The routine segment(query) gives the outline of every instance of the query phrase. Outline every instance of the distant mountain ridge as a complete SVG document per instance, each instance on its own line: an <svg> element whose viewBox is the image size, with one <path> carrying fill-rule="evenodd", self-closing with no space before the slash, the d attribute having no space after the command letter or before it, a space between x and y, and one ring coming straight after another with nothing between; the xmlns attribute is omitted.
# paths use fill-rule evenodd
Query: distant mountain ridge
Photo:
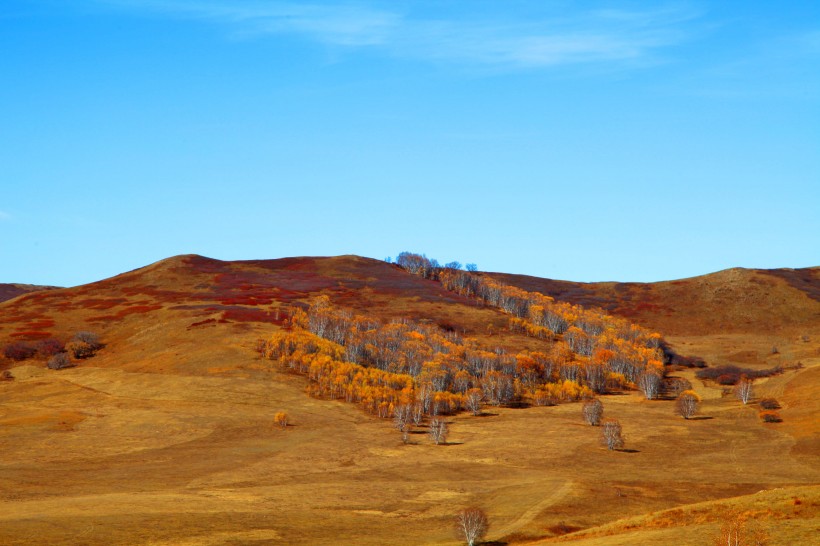
<svg viewBox="0 0 820 546"><path fill-rule="evenodd" d="M44 290L50 290L58 288L53 286L46 286L12 283L0 283L0 302L6 301L27 293Z"/></svg>

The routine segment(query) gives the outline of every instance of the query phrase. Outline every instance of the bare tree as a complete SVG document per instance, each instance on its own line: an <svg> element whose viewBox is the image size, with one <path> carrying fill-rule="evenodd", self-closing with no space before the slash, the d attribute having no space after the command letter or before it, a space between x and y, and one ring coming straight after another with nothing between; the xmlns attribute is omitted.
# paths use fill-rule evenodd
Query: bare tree
<svg viewBox="0 0 820 546"><path fill-rule="evenodd" d="M754 397L753 386L753 380L743 375L734 388L735 396L745 405Z"/></svg>
<svg viewBox="0 0 820 546"><path fill-rule="evenodd" d="M412 407L410 404L397 404L394 409L394 427L400 431L404 432L411 419Z"/></svg>
<svg viewBox="0 0 820 546"><path fill-rule="evenodd" d="M640 376L638 380L638 387L644 395L647 400L652 400L658 397L662 382L662 378L657 372L647 371Z"/></svg>
<svg viewBox="0 0 820 546"><path fill-rule="evenodd" d="M471 388L466 393L466 397L465 401L468 409L473 412L473 415L478 415L481 411L481 403L483 396L483 390L476 388Z"/></svg>
<svg viewBox="0 0 820 546"><path fill-rule="evenodd" d="M489 528L489 523L486 513L481 509L474 507L463 509L456 517L456 531L460 539L464 540L468 546L473 546L486 535Z"/></svg>
<svg viewBox="0 0 820 546"><path fill-rule="evenodd" d="M478 267L477 264L473 263L469 263L467 264L466 265L466 270L469 272L476 272L478 271Z"/></svg>
<svg viewBox="0 0 820 546"><path fill-rule="evenodd" d="M700 398L693 390L686 390L679 395L676 401L676 412L687 420L696 414L699 408Z"/></svg>
<svg viewBox="0 0 820 546"><path fill-rule="evenodd" d="M585 400L582 406L582 414L586 422L592 426L596 426L600 424L604 410L602 402L596 398L597 399Z"/></svg>
<svg viewBox="0 0 820 546"><path fill-rule="evenodd" d="M624 439L622 433L622 427L618 420L611 419L603 422L602 429L602 442L609 450L613 450L621 448L624 446Z"/></svg>
<svg viewBox="0 0 820 546"><path fill-rule="evenodd" d="M436 445L438 445L447 442L448 429L444 420L436 417L431 420L429 430L429 435Z"/></svg>
<svg viewBox="0 0 820 546"><path fill-rule="evenodd" d="M424 416L424 408L422 402L416 401L413 405L411 414L413 422L416 426L420 426L423 420Z"/></svg>

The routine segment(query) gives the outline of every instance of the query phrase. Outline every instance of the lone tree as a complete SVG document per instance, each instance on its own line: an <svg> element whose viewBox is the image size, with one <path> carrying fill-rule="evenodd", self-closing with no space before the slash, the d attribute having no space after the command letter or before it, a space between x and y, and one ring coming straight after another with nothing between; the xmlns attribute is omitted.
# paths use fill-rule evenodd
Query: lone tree
<svg viewBox="0 0 820 546"><path fill-rule="evenodd" d="M688 420L698 412L701 399L693 390L686 390L679 395L676 401L676 412Z"/></svg>
<svg viewBox="0 0 820 546"><path fill-rule="evenodd" d="M734 388L735 396L745 405L754 397L753 380L744 375L743 375Z"/></svg>
<svg viewBox="0 0 820 546"><path fill-rule="evenodd" d="M584 401L582 408L582 414L584 419L589 425L594 426L599 425L602 419L604 409L601 401L598 398Z"/></svg>
<svg viewBox="0 0 820 546"><path fill-rule="evenodd" d="M473 546L486 535L489 527L489 523L486 513L481 509L474 507L463 509L456 517L456 530L459 538L464 540L468 546Z"/></svg>
<svg viewBox="0 0 820 546"><path fill-rule="evenodd" d="M446 424L443 419L437 418L433 418L430 423L429 434L432 440L438 445L442 443L446 443L447 439L448 429Z"/></svg>
<svg viewBox="0 0 820 546"><path fill-rule="evenodd" d="M287 412L277 412L274 416L274 424L283 428L283 429L287 427L289 418Z"/></svg>
<svg viewBox="0 0 820 546"><path fill-rule="evenodd" d="M612 419L603 422L602 427L602 443L606 445L609 450L621 449L624 445L624 439L622 433L622 427L618 420Z"/></svg>

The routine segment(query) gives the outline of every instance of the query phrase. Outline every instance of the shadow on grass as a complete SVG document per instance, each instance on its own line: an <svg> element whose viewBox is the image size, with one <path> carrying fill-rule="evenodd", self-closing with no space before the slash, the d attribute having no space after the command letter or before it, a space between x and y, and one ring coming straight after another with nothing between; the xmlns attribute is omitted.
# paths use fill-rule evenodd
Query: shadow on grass
<svg viewBox="0 0 820 546"><path fill-rule="evenodd" d="M494 417L499 415L498 413L482 412L473 416L476 417Z"/></svg>
<svg viewBox="0 0 820 546"><path fill-rule="evenodd" d="M463 445L463 442L440 442L440 443L436 445L443 446L450 446Z"/></svg>
<svg viewBox="0 0 820 546"><path fill-rule="evenodd" d="M617 449L617 451L625 453L640 453L640 451L635 449L625 449L621 448L623 449Z"/></svg>
<svg viewBox="0 0 820 546"><path fill-rule="evenodd" d="M712 416L694 416L687 419L690 421L709 420L714 419L714 417Z"/></svg>

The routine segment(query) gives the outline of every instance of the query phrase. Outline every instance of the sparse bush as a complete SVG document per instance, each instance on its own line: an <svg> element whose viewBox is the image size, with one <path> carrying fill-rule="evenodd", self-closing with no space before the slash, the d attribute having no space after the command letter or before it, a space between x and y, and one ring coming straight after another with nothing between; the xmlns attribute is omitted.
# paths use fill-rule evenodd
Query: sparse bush
<svg viewBox="0 0 820 546"><path fill-rule="evenodd" d="M598 399L591 399L583 402L582 409L582 414L585 421L592 426L597 426L601 422L604 410L602 402Z"/></svg>
<svg viewBox="0 0 820 546"><path fill-rule="evenodd" d="M692 389L692 384L687 379L678 377L672 377L666 379L665 386L665 390L670 396L676 397L680 395L684 391Z"/></svg>
<svg viewBox="0 0 820 546"><path fill-rule="evenodd" d="M14 378L13 374L8 370L4 370L0 375L0 381L12 381Z"/></svg>
<svg viewBox="0 0 820 546"><path fill-rule="evenodd" d="M681 393L676 400L676 413L682 416L686 419L689 419L695 415L698 411L701 399L693 390L688 390Z"/></svg>
<svg viewBox="0 0 820 546"><path fill-rule="evenodd" d="M489 528L489 524L487 516L485 512L478 508L472 507L461 511L456 518L456 532L459 538L465 541L468 546L473 546L485 536Z"/></svg>
<svg viewBox="0 0 820 546"><path fill-rule="evenodd" d="M289 418L287 412L277 412L274 416L274 424L284 429L288 426Z"/></svg>
<svg viewBox="0 0 820 546"><path fill-rule="evenodd" d="M37 352L36 348L25 342L19 341L8 344L4 349L4 356L10 360L19 361L25 360L34 356Z"/></svg>
<svg viewBox="0 0 820 546"><path fill-rule="evenodd" d="M769 410L776 410L781 408L779 402L774 398L764 398L760 400L759 404L762 409Z"/></svg>
<svg viewBox="0 0 820 546"><path fill-rule="evenodd" d="M36 347L38 357L47 358L64 351L64 344L58 340L53 338L48 338L37 342Z"/></svg>
<svg viewBox="0 0 820 546"><path fill-rule="evenodd" d="M81 342L85 343L91 347L96 351L103 347L103 344L100 342L99 335L93 332L85 331L79 331L74 335L72 340Z"/></svg>
<svg viewBox="0 0 820 546"><path fill-rule="evenodd" d="M50 369L57 370L76 366L76 364L72 361L67 353L62 352L54 355L47 361L47 367Z"/></svg>
<svg viewBox="0 0 820 546"><path fill-rule="evenodd" d="M624 438L622 434L622 427L618 420L610 419L603 422L601 431L602 435L602 443L610 450L621 449L624 445Z"/></svg>
<svg viewBox="0 0 820 546"><path fill-rule="evenodd" d="M759 413L760 418L767 423L776 423L783 422L778 412L770 410L764 410Z"/></svg>
<svg viewBox="0 0 820 546"><path fill-rule="evenodd" d="M92 357L96 354L96 349L92 346L82 341L74 340L65 345L65 349L76 359L86 359Z"/></svg>

